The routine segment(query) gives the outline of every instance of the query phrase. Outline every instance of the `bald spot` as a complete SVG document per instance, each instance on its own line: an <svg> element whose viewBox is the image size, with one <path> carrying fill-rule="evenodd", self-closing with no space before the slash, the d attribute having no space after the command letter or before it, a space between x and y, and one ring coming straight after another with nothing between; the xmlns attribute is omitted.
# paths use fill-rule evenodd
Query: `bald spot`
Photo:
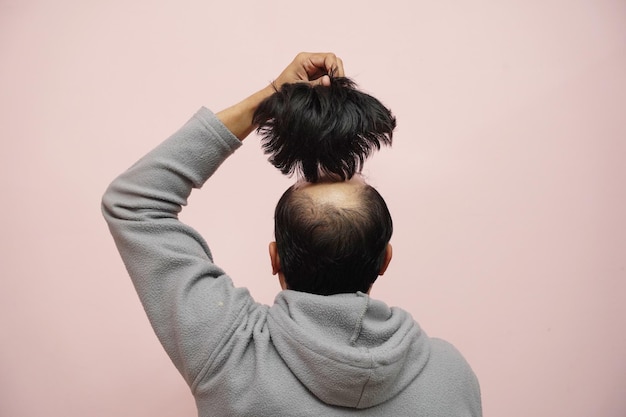
<svg viewBox="0 0 626 417"><path fill-rule="evenodd" d="M355 176L349 180L338 182L323 182L315 183L303 182L296 185L295 191L302 196L306 196L317 206L330 205L339 208L355 208L360 206L363 187L367 184L360 176Z"/></svg>

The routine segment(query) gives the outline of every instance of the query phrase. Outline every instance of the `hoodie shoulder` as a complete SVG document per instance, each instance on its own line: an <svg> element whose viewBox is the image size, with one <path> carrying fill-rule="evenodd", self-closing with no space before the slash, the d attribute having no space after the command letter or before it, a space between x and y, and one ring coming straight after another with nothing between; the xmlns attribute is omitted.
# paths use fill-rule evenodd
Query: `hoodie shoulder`
<svg viewBox="0 0 626 417"><path fill-rule="evenodd" d="M448 341L438 338L430 338L430 356L429 361L424 370L433 387L439 387L440 393L432 393L433 397L439 398L439 405L448 410L457 410L455 415L462 416L482 416L481 395L478 379L468 362L458 349Z"/></svg>

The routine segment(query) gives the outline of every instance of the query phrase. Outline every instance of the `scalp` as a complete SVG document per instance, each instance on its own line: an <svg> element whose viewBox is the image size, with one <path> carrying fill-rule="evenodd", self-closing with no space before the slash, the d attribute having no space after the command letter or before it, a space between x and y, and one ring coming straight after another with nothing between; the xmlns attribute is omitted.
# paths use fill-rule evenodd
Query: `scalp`
<svg viewBox="0 0 626 417"><path fill-rule="evenodd" d="M361 205L363 188L366 184L360 176L355 176L352 179L338 182L298 183L295 188L296 193L306 198L313 204L317 206L328 205L340 208L357 208Z"/></svg>

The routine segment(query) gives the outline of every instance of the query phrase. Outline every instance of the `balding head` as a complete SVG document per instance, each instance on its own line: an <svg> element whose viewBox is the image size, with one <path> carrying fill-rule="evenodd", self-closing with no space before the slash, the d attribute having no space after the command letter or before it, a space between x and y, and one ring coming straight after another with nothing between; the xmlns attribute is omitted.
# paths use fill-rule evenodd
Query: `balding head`
<svg viewBox="0 0 626 417"><path fill-rule="evenodd" d="M277 205L275 215L275 235L281 270L289 289L324 295L361 291L366 293L378 276L386 260L387 246L392 233L392 221L386 205L379 193L358 175L349 180L340 182L297 183L285 192Z"/></svg>
<svg viewBox="0 0 626 417"><path fill-rule="evenodd" d="M363 188L367 185L361 175L354 175L351 179L344 181L327 181L312 183L304 181L297 182L293 187L295 193L300 193L310 199L315 206L329 205L337 207L354 208L361 204Z"/></svg>

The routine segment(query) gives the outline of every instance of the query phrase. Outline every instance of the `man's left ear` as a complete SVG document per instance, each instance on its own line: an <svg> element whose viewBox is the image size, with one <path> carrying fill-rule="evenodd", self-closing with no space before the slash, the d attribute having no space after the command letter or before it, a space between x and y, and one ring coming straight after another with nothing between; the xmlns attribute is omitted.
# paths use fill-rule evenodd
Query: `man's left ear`
<svg viewBox="0 0 626 417"><path fill-rule="evenodd" d="M379 272L379 275L383 275L385 272L391 261L393 253L392 252L392 248L391 244L388 244L386 248L385 257L382 265Z"/></svg>

